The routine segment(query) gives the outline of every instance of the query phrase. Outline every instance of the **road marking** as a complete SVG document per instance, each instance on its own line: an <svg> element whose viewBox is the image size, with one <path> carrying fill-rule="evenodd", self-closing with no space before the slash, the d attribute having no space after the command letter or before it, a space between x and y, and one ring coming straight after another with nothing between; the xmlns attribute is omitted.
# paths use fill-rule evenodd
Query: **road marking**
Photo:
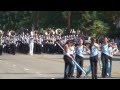
<svg viewBox="0 0 120 90"><path fill-rule="evenodd" d="M52 78L50 79L54 79L56 78Z"/></svg>
<svg viewBox="0 0 120 90"><path fill-rule="evenodd" d="M24 70L28 70L30 69L24 68Z"/></svg>

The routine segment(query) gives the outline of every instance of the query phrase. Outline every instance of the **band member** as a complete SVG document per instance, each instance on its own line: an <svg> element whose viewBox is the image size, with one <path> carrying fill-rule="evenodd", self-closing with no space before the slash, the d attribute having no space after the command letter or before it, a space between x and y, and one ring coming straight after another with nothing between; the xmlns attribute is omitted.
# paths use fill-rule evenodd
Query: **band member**
<svg viewBox="0 0 120 90"><path fill-rule="evenodd" d="M76 55L75 59L78 64L79 64L82 69L83 67L83 56L84 58L83 51L84 51L83 40L81 39L80 38L78 46L76 48ZM77 68L77 74L76 78L80 78L82 74L82 71Z"/></svg>
<svg viewBox="0 0 120 90"><path fill-rule="evenodd" d="M38 51L37 46L37 39L35 39L34 42L34 48L33 53L36 54L37 54L37 49Z"/></svg>
<svg viewBox="0 0 120 90"><path fill-rule="evenodd" d="M98 53L99 49L100 49L98 44L96 43L96 39L94 38L91 39L90 52L90 62L92 73L92 79L97 79L97 67L98 57Z"/></svg>
<svg viewBox="0 0 120 90"><path fill-rule="evenodd" d="M15 55L16 50L16 46L13 40L12 39L10 46L10 48L11 54Z"/></svg>
<svg viewBox="0 0 120 90"><path fill-rule="evenodd" d="M66 79L70 79L73 75L74 69L74 65L72 61L72 56L70 56L70 48L72 44L73 43L69 40L70 41L67 41L64 47L65 50L64 55L65 68L64 71L64 78ZM67 74L66 68L67 70L67 66L69 66L69 70Z"/></svg>
<svg viewBox="0 0 120 90"><path fill-rule="evenodd" d="M29 44L30 50L30 55L33 55L34 45L34 37L32 36L31 35Z"/></svg>
<svg viewBox="0 0 120 90"><path fill-rule="evenodd" d="M38 49L38 54L41 54L42 52L42 46L43 40L40 34L38 37L38 42L37 42L39 50Z"/></svg>
<svg viewBox="0 0 120 90"><path fill-rule="evenodd" d="M102 76L103 78L107 77L107 72L108 64L109 54L108 50L109 52L109 48L110 46L114 48L114 46L108 43L108 39L109 38L105 37L103 43L101 47L102 51L101 49L101 53L102 67Z"/></svg>
<svg viewBox="0 0 120 90"><path fill-rule="evenodd" d="M74 60L75 58L75 44L74 46L75 43L72 43L71 47L70 48L70 55L71 55ZM74 74L72 75L76 74L76 69L77 69L75 64L74 69ZM72 77L74 77L73 75ZM72 41L73 42L73 39Z"/></svg>
<svg viewBox="0 0 120 90"><path fill-rule="evenodd" d="M109 40L109 44L110 44L108 48L108 54L109 52L108 61L107 76L110 77L111 77L112 64L112 59L114 54L115 54L119 51L117 47L117 45L114 45L116 44L111 41L113 40ZM115 48L112 47L113 45L114 47Z"/></svg>
<svg viewBox="0 0 120 90"><path fill-rule="evenodd" d="M2 55L2 49L3 51L2 47L3 49L2 44L2 36L0 36L0 55Z"/></svg>
<svg viewBox="0 0 120 90"><path fill-rule="evenodd" d="M27 54L29 53L29 45L27 41L27 39L25 39L24 44L24 53Z"/></svg>
<svg viewBox="0 0 120 90"><path fill-rule="evenodd" d="M26 35L25 42L25 46L26 50L25 48L25 54L28 54L29 52L29 37L30 36Z"/></svg>
<svg viewBox="0 0 120 90"><path fill-rule="evenodd" d="M6 49L5 46L6 48L5 37L3 37L2 42L3 48L3 52L7 51L4 49Z"/></svg>

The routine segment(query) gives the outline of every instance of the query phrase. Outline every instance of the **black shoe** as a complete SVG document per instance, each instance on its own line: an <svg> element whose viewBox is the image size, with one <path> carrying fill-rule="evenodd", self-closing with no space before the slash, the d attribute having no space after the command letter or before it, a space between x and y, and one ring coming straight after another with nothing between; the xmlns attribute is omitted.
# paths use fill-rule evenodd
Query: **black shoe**
<svg viewBox="0 0 120 90"><path fill-rule="evenodd" d="M81 75L77 75L76 78L81 78Z"/></svg>
<svg viewBox="0 0 120 90"><path fill-rule="evenodd" d="M15 53L12 54L15 55Z"/></svg>
<svg viewBox="0 0 120 90"><path fill-rule="evenodd" d="M75 76L71 76L71 78L75 78Z"/></svg>
<svg viewBox="0 0 120 90"><path fill-rule="evenodd" d="M97 79L97 75L95 75L94 78Z"/></svg>
<svg viewBox="0 0 120 90"><path fill-rule="evenodd" d="M71 77L67 77L64 79L71 79Z"/></svg>
<svg viewBox="0 0 120 90"><path fill-rule="evenodd" d="M104 75L102 75L102 78L106 78L106 76Z"/></svg>
<svg viewBox="0 0 120 90"><path fill-rule="evenodd" d="M108 76L111 77L111 74Z"/></svg>

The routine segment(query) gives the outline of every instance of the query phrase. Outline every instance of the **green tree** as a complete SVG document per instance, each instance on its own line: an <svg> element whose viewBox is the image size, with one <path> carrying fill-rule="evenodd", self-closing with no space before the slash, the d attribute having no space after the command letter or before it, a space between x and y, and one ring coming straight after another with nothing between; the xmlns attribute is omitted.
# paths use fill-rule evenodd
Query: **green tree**
<svg viewBox="0 0 120 90"><path fill-rule="evenodd" d="M104 22L99 20L95 20L92 27L91 28L92 35L95 37L100 37L101 35L105 36L108 32L109 28L109 26L107 26Z"/></svg>

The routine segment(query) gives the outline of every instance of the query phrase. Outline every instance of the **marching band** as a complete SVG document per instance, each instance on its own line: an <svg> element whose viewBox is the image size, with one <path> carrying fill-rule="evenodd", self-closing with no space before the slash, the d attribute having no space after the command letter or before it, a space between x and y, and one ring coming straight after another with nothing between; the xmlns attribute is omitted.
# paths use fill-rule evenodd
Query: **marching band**
<svg viewBox="0 0 120 90"><path fill-rule="evenodd" d="M49 30L43 34L40 34L36 32L32 31L29 33L16 34L14 31L9 32L7 35L4 35L2 31L0 29L0 55L2 55L2 52L11 54L15 55L17 51L17 53L30 54L31 56L34 54L48 53L49 54L64 54L64 61L65 63L64 78L70 79L69 78L73 77L75 65L72 61L71 57L72 58L77 62L79 66L83 69L84 65L84 52L89 53L90 57L90 69L92 72L92 79L97 79L97 68L98 60L101 59L102 63L102 77L104 78L108 76L110 77L111 76L112 64L112 59L113 55L117 53L119 51L116 44L109 40L109 43L107 37L105 37L102 44L97 44L96 39L97 38L91 38L93 39L89 40L91 42L85 42L85 41L82 36L76 35L75 34L71 35L63 35L63 31L60 29L56 29L55 33L53 30ZM76 78L80 78L82 74L82 70L79 70L78 66L77 68L77 73ZM64 46L64 52L61 48L57 43L59 43L63 48ZM68 67L69 65L69 69Z"/></svg>

